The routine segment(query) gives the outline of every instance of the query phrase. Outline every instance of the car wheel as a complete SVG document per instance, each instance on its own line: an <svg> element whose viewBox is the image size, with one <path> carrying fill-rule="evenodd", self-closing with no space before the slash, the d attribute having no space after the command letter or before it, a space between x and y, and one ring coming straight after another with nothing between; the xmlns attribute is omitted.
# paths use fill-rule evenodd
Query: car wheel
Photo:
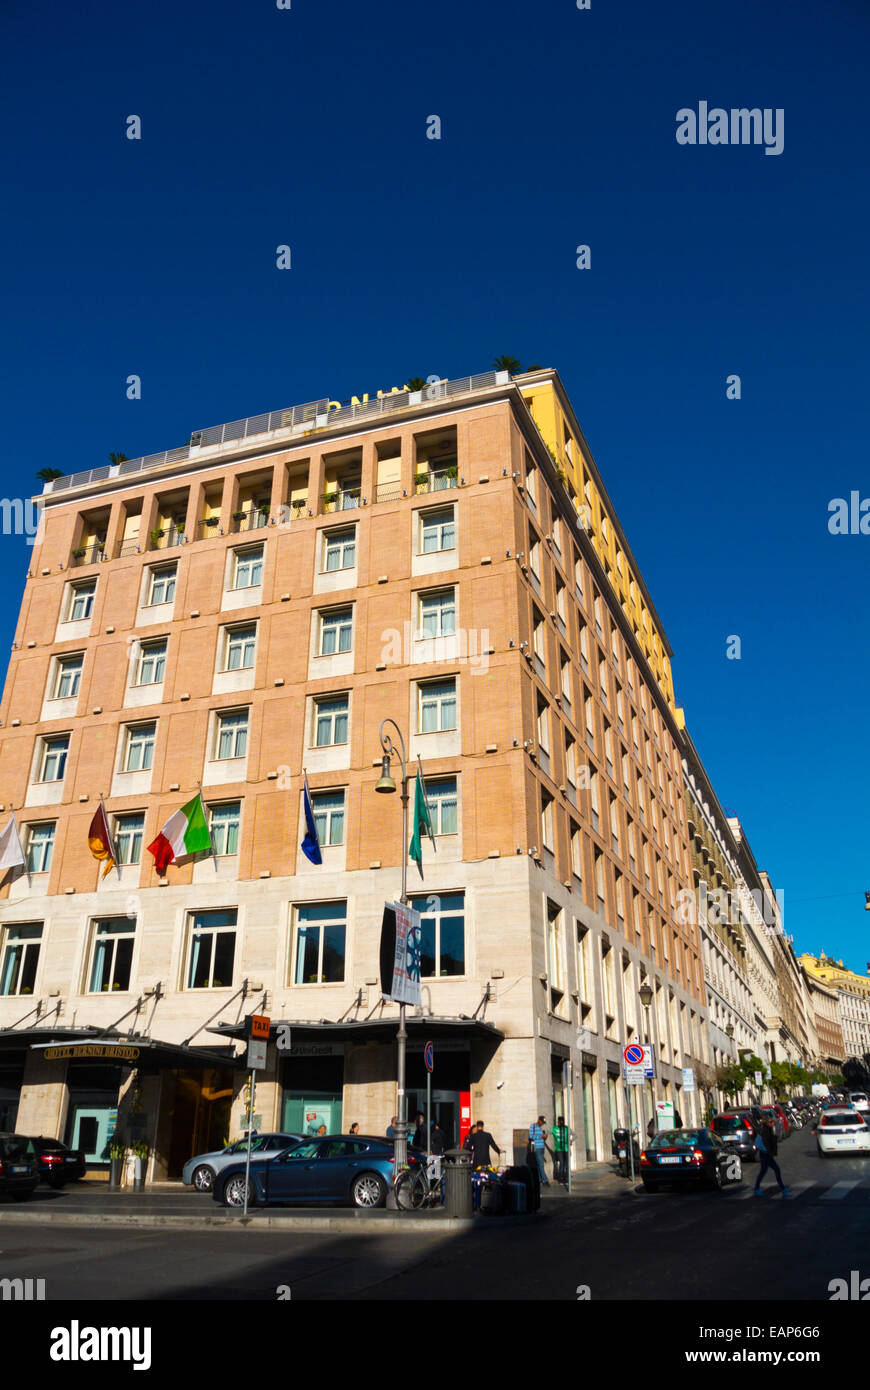
<svg viewBox="0 0 870 1390"><path fill-rule="evenodd" d="M207 1165L203 1164L198 1166L194 1171L191 1179L192 1185L196 1191L207 1193L212 1192L214 1181L214 1171Z"/></svg>
<svg viewBox="0 0 870 1390"><path fill-rule="evenodd" d="M245 1188L246 1184L244 1176L240 1175L229 1178L223 1187L222 1200L224 1205L231 1208L243 1208L245 1204ZM256 1206L256 1196L253 1183L248 1181L248 1207Z"/></svg>
<svg viewBox="0 0 870 1390"><path fill-rule="evenodd" d="M383 1179L375 1172L361 1174L354 1179L351 1188L351 1199L354 1205L359 1208L376 1208L383 1205L386 1197L386 1185Z"/></svg>

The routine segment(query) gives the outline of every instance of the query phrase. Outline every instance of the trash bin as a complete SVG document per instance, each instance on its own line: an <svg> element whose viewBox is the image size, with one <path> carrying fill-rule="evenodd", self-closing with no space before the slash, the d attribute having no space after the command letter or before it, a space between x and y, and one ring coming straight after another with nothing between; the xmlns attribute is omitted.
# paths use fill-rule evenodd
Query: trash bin
<svg viewBox="0 0 870 1390"><path fill-rule="evenodd" d="M460 1149L450 1149L444 1156L445 1206L447 1216L461 1218L472 1216L472 1186L471 1182L472 1156L470 1152Z"/></svg>

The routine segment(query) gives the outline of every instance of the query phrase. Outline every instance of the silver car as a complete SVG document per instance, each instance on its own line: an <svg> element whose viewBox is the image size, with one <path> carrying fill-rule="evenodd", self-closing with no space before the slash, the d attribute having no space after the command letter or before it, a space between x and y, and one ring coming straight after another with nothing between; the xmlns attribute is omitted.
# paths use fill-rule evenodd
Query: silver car
<svg viewBox="0 0 870 1390"><path fill-rule="evenodd" d="M215 1175L230 1163L236 1162L246 1153L248 1140L244 1138L234 1142L224 1149L194 1156L183 1166L182 1179L185 1185L191 1185L199 1192L212 1193ZM303 1140L306 1136L296 1133L270 1132L252 1135L251 1144L252 1161L269 1157Z"/></svg>

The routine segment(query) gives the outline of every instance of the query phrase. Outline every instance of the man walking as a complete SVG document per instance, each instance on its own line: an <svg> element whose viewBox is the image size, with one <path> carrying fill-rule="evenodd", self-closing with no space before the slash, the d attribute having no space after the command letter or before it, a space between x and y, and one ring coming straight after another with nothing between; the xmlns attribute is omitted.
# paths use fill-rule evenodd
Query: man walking
<svg viewBox="0 0 870 1390"><path fill-rule="evenodd" d="M489 1155L491 1150L495 1152L498 1158L503 1151L498 1147L492 1135L484 1129L484 1121L478 1121L468 1137L468 1146L471 1150L473 1166L475 1169L489 1166Z"/></svg>
<svg viewBox="0 0 870 1390"><path fill-rule="evenodd" d="M568 1177L568 1155L570 1136L570 1132L564 1121L563 1117L559 1116L551 1132L553 1140L554 1158L554 1181L567 1185Z"/></svg>
<svg viewBox="0 0 870 1390"><path fill-rule="evenodd" d="M529 1126L529 1146L536 1162L542 1186L549 1186L549 1181L546 1174L545 1161L545 1143L547 1131L544 1127L544 1115L539 1115L538 1120Z"/></svg>
<svg viewBox="0 0 870 1390"><path fill-rule="evenodd" d="M791 1189L783 1184L781 1172L775 1157L777 1150L777 1140L772 1127L768 1121L763 1120L756 1132L755 1145L760 1157L760 1167L754 1190L754 1195L762 1197L761 1182L768 1168L772 1168L783 1197L789 1196Z"/></svg>

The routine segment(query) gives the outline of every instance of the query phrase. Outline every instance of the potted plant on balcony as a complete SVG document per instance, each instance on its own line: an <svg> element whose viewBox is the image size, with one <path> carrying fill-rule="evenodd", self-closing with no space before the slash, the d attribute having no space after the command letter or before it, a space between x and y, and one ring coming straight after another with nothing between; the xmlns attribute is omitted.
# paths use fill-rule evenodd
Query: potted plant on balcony
<svg viewBox="0 0 870 1390"><path fill-rule="evenodd" d="M243 520L247 513L243 510L237 510L232 513L233 520L238 522Z"/></svg>
<svg viewBox="0 0 870 1390"><path fill-rule="evenodd" d="M298 518L305 506L305 498L298 498L292 501L291 505Z"/></svg>
<svg viewBox="0 0 870 1390"><path fill-rule="evenodd" d="M206 527L211 528L217 527L220 519L219 516L211 516L206 518L204 523Z"/></svg>
<svg viewBox="0 0 870 1390"><path fill-rule="evenodd" d="M139 1190L144 1189L147 1165L150 1154L150 1146L147 1140L140 1138L134 1141L132 1148L135 1158L134 1189Z"/></svg>
<svg viewBox="0 0 870 1390"><path fill-rule="evenodd" d="M458 465L454 464L446 467L445 472L446 477L453 480L457 479L458 475Z"/></svg>
<svg viewBox="0 0 870 1390"><path fill-rule="evenodd" d="M322 502L325 508L327 508L336 503L339 495L337 490L332 490L334 491L322 493Z"/></svg>
<svg viewBox="0 0 870 1390"><path fill-rule="evenodd" d="M160 540L164 538L165 534L165 530L158 528L153 528L150 533L150 539L152 548L157 548Z"/></svg>
<svg viewBox="0 0 870 1390"><path fill-rule="evenodd" d="M110 1163L110 1171L109 1186L111 1190L120 1188L127 1146L116 1132L109 1141L108 1147Z"/></svg>
<svg viewBox="0 0 870 1390"><path fill-rule="evenodd" d="M416 487L423 487L429 482L429 476L428 472L417 472L414 479Z"/></svg>
<svg viewBox="0 0 870 1390"><path fill-rule="evenodd" d="M83 558L86 554L86 546L79 546L73 549L72 554L74 558L79 559Z"/></svg>

